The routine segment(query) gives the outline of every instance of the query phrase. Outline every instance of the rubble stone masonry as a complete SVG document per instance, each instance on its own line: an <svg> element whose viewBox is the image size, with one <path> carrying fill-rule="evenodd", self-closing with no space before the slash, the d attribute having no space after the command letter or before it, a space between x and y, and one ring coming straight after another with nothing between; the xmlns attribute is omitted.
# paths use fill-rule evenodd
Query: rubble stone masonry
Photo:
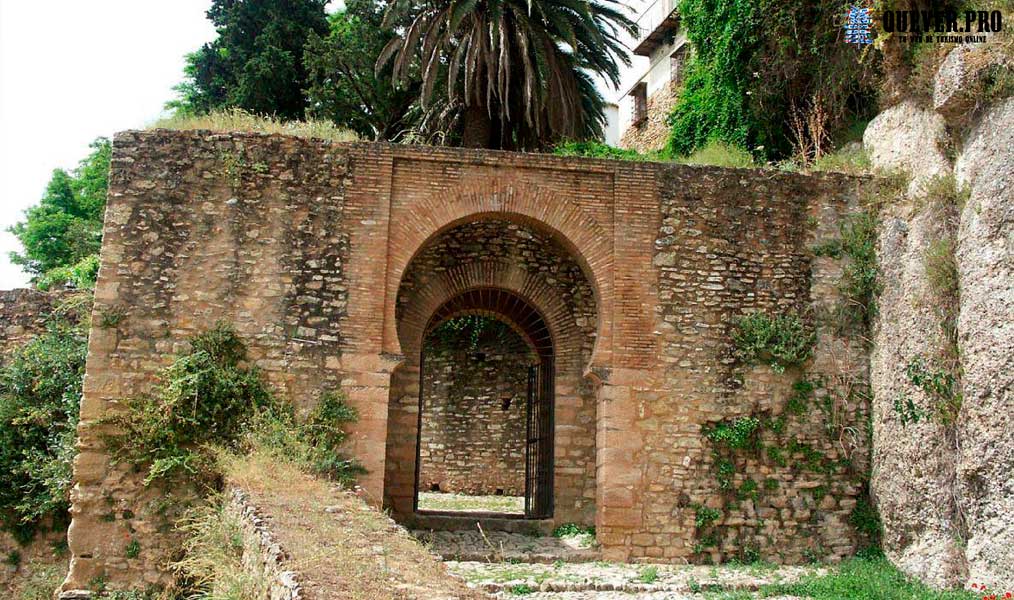
<svg viewBox="0 0 1014 600"><path fill-rule="evenodd" d="M327 390L342 388L359 412L348 449L369 469L360 481L366 498L407 522L412 518L421 347L432 315L469 290L504 289L538 310L551 334L555 365L555 524L594 521L605 559L718 560L752 556L791 563L818 556L839 558L855 551L858 538L847 521L862 491L868 452L865 395L867 358L858 339L836 337L818 317L836 303L841 260L814 256L811 246L835 237L839 220L857 206L864 181L839 174L810 175L442 148L361 143L342 144L280 136L156 131L120 133L115 139L101 264L93 314L122 313L116 324L93 316L69 538L73 564L64 589L80 589L101 576L112 590L166 581L165 559L176 547L167 525L165 491L142 486L128 465L111 465L102 444L102 419L151 386L154 375L188 337L224 319L233 323L272 386L304 412ZM735 318L753 311L798 312L819 331L814 356L805 366L783 373L737 361L730 334ZM702 434L707 426L743 415L783 425L763 430L763 450L726 457L735 471L720 479L720 454ZM807 411L786 413L794 382L814 381ZM141 554L130 559L124 539L144 539ZM701 526L706 507L719 513Z"/></svg>

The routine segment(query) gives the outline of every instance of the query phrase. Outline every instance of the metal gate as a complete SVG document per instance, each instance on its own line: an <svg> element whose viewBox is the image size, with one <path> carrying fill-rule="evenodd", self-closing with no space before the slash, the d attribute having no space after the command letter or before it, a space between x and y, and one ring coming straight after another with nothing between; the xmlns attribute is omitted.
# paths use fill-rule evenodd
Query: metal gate
<svg viewBox="0 0 1014 600"><path fill-rule="evenodd" d="M527 414L525 504L525 514L527 518L550 518L553 512L553 461L554 457L553 444L554 433L553 404L554 385L553 380L554 371L552 358L543 358L541 363L528 369Z"/></svg>

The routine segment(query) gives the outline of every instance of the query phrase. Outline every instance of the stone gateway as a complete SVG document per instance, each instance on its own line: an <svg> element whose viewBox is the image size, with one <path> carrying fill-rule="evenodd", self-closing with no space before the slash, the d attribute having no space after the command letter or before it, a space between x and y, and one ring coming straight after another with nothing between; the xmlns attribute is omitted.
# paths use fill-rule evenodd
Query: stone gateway
<svg viewBox="0 0 1014 600"><path fill-rule="evenodd" d="M283 136L154 130L115 136L104 237L89 348L69 542L73 564L64 589L81 589L100 576L113 587L165 581L164 560L175 550L162 489L146 487L128 465L111 463L103 446L104 418L150 388L154 376L187 338L223 320L233 324L270 383L303 413L326 391L342 389L359 413L348 449L368 470L360 480L364 496L405 524L428 523L415 504L420 486L455 486L456 467L472 458L499 474L498 455L477 445L420 474L418 461L446 444L432 441L463 424L471 407L449 402L420 430L420 393L469 396L505 413L474 434L532 465L537 475L492 477L480 485L531 496L536 505L521 521L545 529L571 522L594 526L606 560L713 561L752 557L790 563L852 555L863 540L850 521L866 501L869 462L867 349L862 334L832 328L824 317L838 305L842 259L812 250L838 237L840 221L859 209L868 180L836 174L802 174L369 143L334 143ZM754 313L797 316L817 334L808 360L785 369L743 361L732 338L738 319ZM502 345L487 339L470 377L439 364L455 358L456 348L426 350L433 328L461 315L484 315L507 325ZM497 369L510 362L538 371L538 410L525 405L525 381ZM746 422L753 428L749 445L727 444L709 431ZM496 430L512 419L541 431L537 440ZM141 552L125 553L125 539L145 539Z"/></svg>

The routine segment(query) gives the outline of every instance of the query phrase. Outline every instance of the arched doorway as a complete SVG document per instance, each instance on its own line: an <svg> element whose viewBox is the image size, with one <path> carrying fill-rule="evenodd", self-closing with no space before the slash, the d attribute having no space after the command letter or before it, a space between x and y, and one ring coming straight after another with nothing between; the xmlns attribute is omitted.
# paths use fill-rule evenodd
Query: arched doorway
<svg viewBox="0 0 1014 600"><path fill-rule="evenodd" d="M426 242L413 257L403 275L396 302L396 322L404 361L391 376L385 482L385 503L400 522L413 522L426 505L419 502L419 491L427 495L444 480L440 475L425 476L426 445L420 447L425 425L427 373L432 365L425 348L430 336L440 325L463 316L480 316L501 322L522 340L535 358L526 364L521 383L524 408L523 457L526 504L516 513L545 520L593 524L595 516L596 398L593 383L584 376L595 346L598 321L596 296L588 277L569 249L550 232L529 221L516 221L504 215L488 214L447 228ZM484 396L487 408L497 407L489 391L471 395ZM467 411L471 405L459 403L455 410ZM533 411L527 411L530 395ZM509 487L499 486L506 495ZM490 435L503 435L499 429Z"/></svg>
<svg viewBox="0 0 1014 600"><path fill-rule="evenodd" d="M419 414L414 505L417 513L483 513L489 515L546 519L553 515L554 403L554 349L551 331L542 314L518 294L499 288L480 287L464 291L445 302L432 316L425 332L420 363Z"/></svg>

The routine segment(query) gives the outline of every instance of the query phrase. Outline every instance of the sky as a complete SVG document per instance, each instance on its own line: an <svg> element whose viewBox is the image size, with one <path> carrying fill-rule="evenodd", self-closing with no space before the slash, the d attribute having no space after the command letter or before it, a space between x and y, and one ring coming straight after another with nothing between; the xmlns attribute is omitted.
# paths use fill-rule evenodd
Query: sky
<svg viewBox="0 0 1014 600"><path fill-rule="evenodd" d="M19 242L6 229L22 218L24 210L39 201L54 168L72 169L89 152L88 144L98 136L109 136L118 131L145 126L161 117L164 103L175 96L171 88L182 80L185 54L214 39L215 31L204 15L212 0L0 0L0 231L0 290L26 286L29 278L9 260L9 253L21 249ZM604 91L607 98L614 97L615 91Z"/></svg>
<svg viewBox="0 0 1014 600"><path fill-rule="evenodd" d="M172 87L182 79L184 56L214 38L214 29L204 16L211 0L0 0L0 230L0 290L26 286L28 277L9 261L8 252L21 249L19 242L5 229L22 218L23 210L39 201L54 167L73 168L88 152L88 144L97 136L110 136L116 131L142 127L160 117L164 103L173 97Z"/></svg>

